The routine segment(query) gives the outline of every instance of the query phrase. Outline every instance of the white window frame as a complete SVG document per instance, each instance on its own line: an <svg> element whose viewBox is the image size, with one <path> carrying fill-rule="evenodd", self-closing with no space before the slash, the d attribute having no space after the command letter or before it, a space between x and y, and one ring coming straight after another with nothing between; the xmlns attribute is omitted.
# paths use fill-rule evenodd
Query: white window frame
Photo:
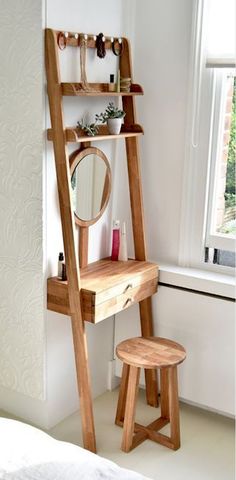
<svg viewBox="0 0 236 480"><path fill-rule="evenodd" d="M204 38L206 34L206 27L203 22L204 16L204 2L196 0L195 22L198 27L194 34L192 42L192 54L190 70L188 108L186 124L186 145L183 182L182 209L180 228L179 266L189 267L234 275L234 268L204 262L205 256L206 237L209 206L208 198L212 193L212 177L210 160L214 154L211 150L215 133L214 112L216 116L216 104L215 100L216 86L216 69L206 67L206 58L203 51ZM217 238L218 244L213 247L220 248L224 244L224 250L227 243L222 243Z"/></svg>
<svg viewBox="0 0 236 480"><path fill-rule="evenodd" d="M229 234L217 233L213 233L216 219L216 210L213 205L217 202L218 180L219 170L221 166L221 159L223 148L223 140L225 124L225 110L227 98L226 94L227 84L227 75L235 75L234 71L224 68L219 70L215 68L213 73L214 77L213 106L213 116L212 120L213 124L212 133L212 137L210 141L212 145L210 164L210 176L208 202L208 209L206 231L206 247L209 247L234 252L235 250L235 237Z"/></svg>

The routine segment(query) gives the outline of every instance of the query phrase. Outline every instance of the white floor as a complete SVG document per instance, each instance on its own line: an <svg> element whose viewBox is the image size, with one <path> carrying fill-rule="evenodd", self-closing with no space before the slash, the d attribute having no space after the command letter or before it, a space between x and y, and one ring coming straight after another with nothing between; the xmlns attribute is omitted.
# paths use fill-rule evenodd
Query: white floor
<svg viewBox="0 0 236 480"><path fill-rule="evenodd" d="M234 461L234 420L212 413L207 412L185 404L181 404L181 448L175 452L167 448L147 440L131 452L127 454L120 450L122 429L114 425L114 421L117 399L117 391L105 393L94 401L96 434L98 454L114 461L121 466L141 473L155 480L235 480ZM82 445L79 413L76 413L53 428L50 432L55 438ZM140 391L136 420L141 423L147 424L159 416L159 411L146 405L143 391Z"/></svg>

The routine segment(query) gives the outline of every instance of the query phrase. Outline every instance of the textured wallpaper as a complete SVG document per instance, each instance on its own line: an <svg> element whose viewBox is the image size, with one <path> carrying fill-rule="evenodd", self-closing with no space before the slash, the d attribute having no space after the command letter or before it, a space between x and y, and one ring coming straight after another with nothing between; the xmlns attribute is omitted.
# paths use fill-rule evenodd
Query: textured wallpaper
<svg viewBox="0 0 236 480"><path fill-rule="evenodd" d="M38 399L44 398L44 342L45 344L43 309L43 237L42 233L43 219L42 196L42 111L43 107L42 74L43 54L41 0L0 0L0 165L0 385Z"/></svg>

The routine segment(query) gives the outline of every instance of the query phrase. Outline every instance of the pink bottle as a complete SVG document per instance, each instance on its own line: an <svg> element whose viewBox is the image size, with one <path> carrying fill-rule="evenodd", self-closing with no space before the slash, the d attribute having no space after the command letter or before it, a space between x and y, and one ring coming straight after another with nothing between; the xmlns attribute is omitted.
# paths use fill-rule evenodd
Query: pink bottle
<svg viewBox="0 0 236 480"><path fill-rule="evenodd" d="M114 220L116 221L113 221L112 240L112 247L111 260L116 261L118 260L120 244L120 224L119 220Z"/></svg>

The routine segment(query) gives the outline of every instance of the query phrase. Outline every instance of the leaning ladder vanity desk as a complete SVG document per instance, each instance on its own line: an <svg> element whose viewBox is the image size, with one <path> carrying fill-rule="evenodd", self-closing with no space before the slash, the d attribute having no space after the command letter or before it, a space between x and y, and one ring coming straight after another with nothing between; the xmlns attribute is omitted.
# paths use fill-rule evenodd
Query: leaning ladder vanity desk
<svg viewBox="0 0 236 480"><path fill-rule="evenodd" d="M143 93L140 85L132 84L129 92L109 92L107 84L89 84L89 91L84 91L79 83L61 83L58 52L58 36L62 33L51 29L46 29L46 62L47 86L52 128L47 131L48 140L53 142L64 247L67 272L67 281L59 281L56 277L47 279L47 306L49 310L69 315L71 319L77 377L80 400L80 407L84 447L96 453L96 443L87 351L87 345L84 321L96 323L121 311L139 301L141 332L143 337L153 336L151 301L151 295L157 291L158 273L158 266L146 261L146 251L144 229L142 194L137 137L143 133L142 128L136 124L134 97ZM75 218L71 195L71 165L76 156L83 158L87 151L92 152L91 141L111 140L125 137L132 219L135 259L124 262L102 259L88 265L88 228L94 222L78 221L79 229L79 256L77 252L75 237ZM65 128L63 117L63 99L64 95L75 96L89 96L122 97L123 108L126 114L120 135L109 135L105 127L101 126L97 136L89 137L74 128ZM155 370L145 370L147 403L153 406L158 406L157 376ZM120 60L120 75L132 78L129 40L122 38L123 50ZM66 42L67 47L80 47L80 35L68 32ZM81 148L69 157L67 150L67 142L79 143ZM95 48L96 43L93 35L88 35L87 48ZM112 46L110 38L105 40L105 48L109 50ZM96 218L100 217L108 200L104 200L100 214Z"/></svg>

